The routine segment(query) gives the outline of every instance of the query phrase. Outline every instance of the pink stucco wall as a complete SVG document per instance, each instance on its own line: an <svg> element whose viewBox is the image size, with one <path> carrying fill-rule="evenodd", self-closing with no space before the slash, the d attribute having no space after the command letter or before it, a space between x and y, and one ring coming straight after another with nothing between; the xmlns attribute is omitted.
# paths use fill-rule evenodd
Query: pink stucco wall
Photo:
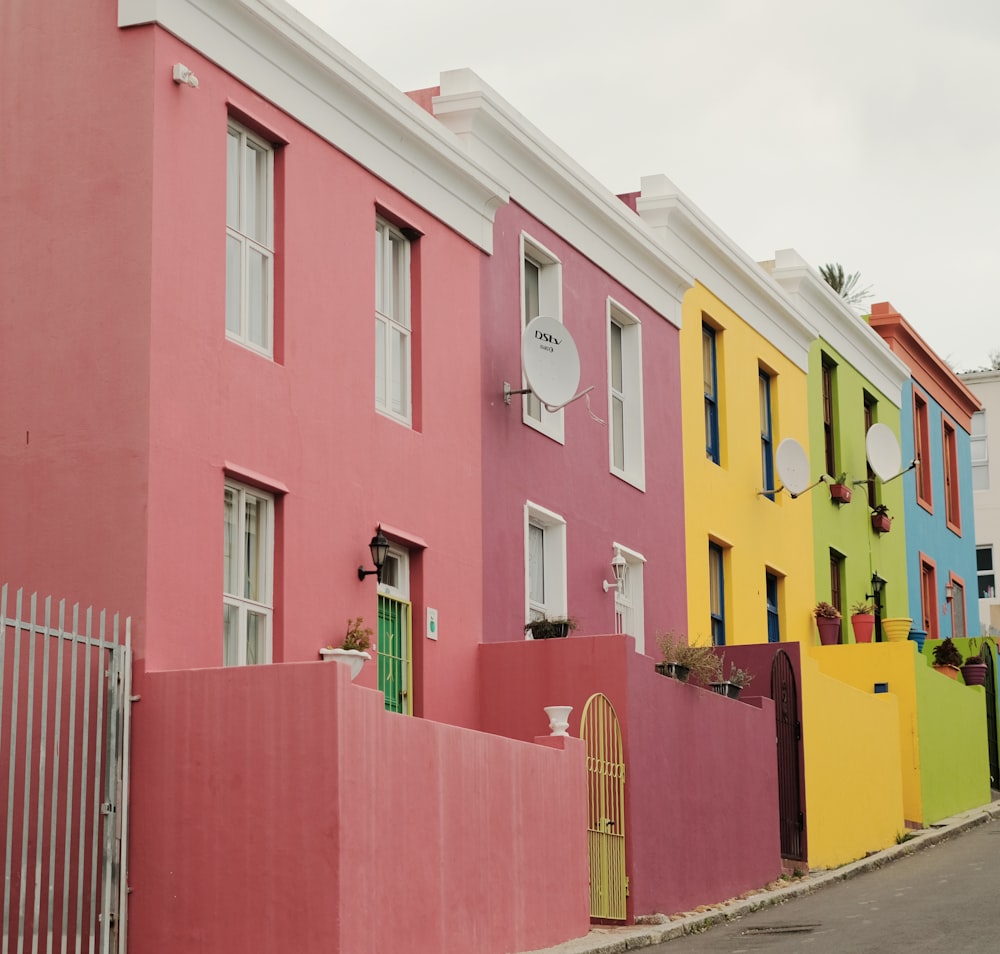
<svg viewBox="0 0 1000 954"><path fill-rule="evenodd" d="M0 234L0 273L6 366L0 385L5 492L0 500L0 578L112 608L133 616L136 650L150 671L221 665L222 499L226 467L259 475L265 486L278 488L274 602L274 661L310 660L358 614L375 622L375 582L355 576L377 523L397 528L411 548L415 712L429 717L469 725L475 708L473 675L481 618L480 363L455 356L479 354L480 252L412 202L164 31L153 26L118 30L113 2L93 8L63 2L43 5L18 3L13 25L6 6L0 79L19 93L5 132L20 148L3 152L4 179L20 185L2 200L4 219L20 225ZM225 245L226 119L231 113L281 144L276 153L275 361L225 339ZM378 210L421 233L414 255L414 425L412 430L376 413L374 405L374 221ZM172 64L183 61L200 78L197 90L171 82ZM426 607L439 610L440 640L423 639ZM96 62L109 82L85 82ZM374 668L361 681L374 686Z"/></svg>
<svg viewBox="0 0 1000 954"><path fill-rule="evenodd" d="M136 686L143 699L135 706L130 881L130 949L146 952L257 952L283 950L381 954L400 946L415 952L500 954L549 946L588 931L584 744L568 738L560 750L386 713L379 693L353 686L341 666L318 663L287 666L149 673Z"/></svg>
<svg viewBox="0 0 1000 954"><path fill-rule="evenodd" d="M629 878L629 917L653 913L676 913L707 902L725 900L775 879L781 872L773 702L752 696L734 700L657 675L652 661L634 652L631 637L601 636L486 644L480 648L483 729L527 739L545 725L544 705L572 705L569 734L579 736L581 713L589 696L602 691L614 705L623 733L626 757L626 867Z"/></svg>
<svg viewBox="0 0 1000 954"><path fill-rule="evenodd" d="M683 504L678 329L582 255L573 246L518 206L515 197L497 212L493 255L483 264L483 483L485 548L491 556L484 566L484 640L501 641L519 637L525 620L524 505L527 499L565 517L568 558L567 610L579 621L578 634L609 632L614 629L614 594L602 591L601 580L609 578L615 540L645 556L646 652L653 646L653 629L686 628L686 584L683 549ZM520 387L521 281L520 238L522 231L549 250L561 262L563 322L573 335L581 357L581 389L595 385L588 398L595 416L608 421L607 301L611 297L641 321L645 427L645 493L610 473L608 427L593 420L583 399L565 409L565 444L559 443L522 423L521 400L515 397L507 407L502 400L503 381Z"/></svg>

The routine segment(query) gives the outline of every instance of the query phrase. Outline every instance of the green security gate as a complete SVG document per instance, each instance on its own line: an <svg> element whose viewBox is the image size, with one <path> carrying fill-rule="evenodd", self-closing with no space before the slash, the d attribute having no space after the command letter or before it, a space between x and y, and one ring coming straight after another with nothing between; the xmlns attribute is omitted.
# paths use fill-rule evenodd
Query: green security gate
<svg viewBox="0 0 1000 954"><path fill-rule="evenodd" d="M411 682L411 606L410 602L379 593L378 600L378 660L379 688L385 696L385 707L388 711L411 714L412 687Z"/></svg>

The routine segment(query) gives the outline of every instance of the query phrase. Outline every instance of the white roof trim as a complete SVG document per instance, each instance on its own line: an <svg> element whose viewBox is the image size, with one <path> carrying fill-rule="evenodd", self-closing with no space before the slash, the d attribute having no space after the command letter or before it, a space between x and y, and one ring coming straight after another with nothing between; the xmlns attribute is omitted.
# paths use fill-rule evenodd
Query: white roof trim
<svg viewBox="0 0 1000 954"><path fill-rule="evenodd" d="M637 200L637 210L666 249L710 291L804 371L808 370L808 351L817 333L784 293L749 255L740 248L675 186L666 175L642 176L640 195Z"/></svg>
<svg viewBox="0 0 1000 954"><path fill-rule="evenodd" d="M469 158L454 137L428 114L283 0L118 0L118 26L127 27L155 23L247 85L480 248L492 252L494 210L509 199L507 190Z"/></svg>
<svg viewBox="0 0 1000 954"><path fill-rule="evenodd" d="M771 275L802 309L817 329L819 335L868 381L897 407L901 405L903 384L912 377L909 367L894 354L879 334L872 329L864 319L854 313L844 301L794 249L777 250Z"/></svg>
<svg viewBox="0 0 1000 954"><path fill-rule="evenodd" d="M512 199L672 323L680 327L680 304L686 290L694 283L691 273L663 249L631 209L576 163L471 70L461 69L443 72L440 77L440 94L433 99L434 115L460 138L472 159L509 187Z"/></svg>

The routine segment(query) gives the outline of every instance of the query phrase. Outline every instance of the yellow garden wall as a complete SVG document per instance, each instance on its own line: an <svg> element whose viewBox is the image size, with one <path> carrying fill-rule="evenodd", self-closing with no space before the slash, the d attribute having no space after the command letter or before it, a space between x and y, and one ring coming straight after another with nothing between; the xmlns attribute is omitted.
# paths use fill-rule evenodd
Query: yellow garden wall
<svg viewBox="0 0 1000 954"><path fill-rule="evenodd" d="M817 648L802 655L802 695L809 866L816 869L839 866L892 844L904 827L903 792L900 759L900 708L897 696L864 691L824 672L816 657L828 653L852 652L853 646Z"/></svg>
<svg viewBox="0 0 1000 954"><path fill-rule="evenodd" d="M726 641L729 645L767 642L765 575L769 571L779 578L779 614L782 640L800 640L808 631L814 599L812 515L808 495L794 500L786 493L777 494L774 501L757 494L762 487L758 376L761 368L771 376L773 448L788 436L807 446L809 437L806 373L701 284L697 284L684 296L680 339L685 487L685 507L688 601L688 635L692 642L711 642L708 548L710 540L724 547ZM706 458L702 350L702 321L716 328L719 406L720 464Z"/></svg>

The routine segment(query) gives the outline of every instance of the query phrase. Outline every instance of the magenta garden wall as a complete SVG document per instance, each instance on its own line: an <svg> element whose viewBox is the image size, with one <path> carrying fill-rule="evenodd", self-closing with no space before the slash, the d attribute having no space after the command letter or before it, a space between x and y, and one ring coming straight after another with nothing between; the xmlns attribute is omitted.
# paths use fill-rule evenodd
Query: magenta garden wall
<svg viewBox="0 0 1000 954"><path fill-rule="evenodd" d="M579 736L581 711L591 694L602 691L611 701L622 726L626 755L626 866L630 881L629 917L652 913L675 913L703 903L726 899L771 881L781 872L777 803L777 777L773 702L756 698L733 700L658 675L651 660L635 653L631 637L599 636L551 640L486 644L480 650L482 728L526 740L545 727L545 705L572 705L569 734ZM560 800L569 808L570 792Z"/></svg>
<svg viewBox="0 0 1000 954"><path fill-rule="evenodd" d="M581 741L567 739L561 748L520 742L385 712L380 694L352 685L340 666L319 663L146 674L136 687L142 698L134 709L129 948L149 954L183 951L242 954L280 950L378 954L399 947L438 954L492 954L541 948L588 932L585 759Z"/></svg>

